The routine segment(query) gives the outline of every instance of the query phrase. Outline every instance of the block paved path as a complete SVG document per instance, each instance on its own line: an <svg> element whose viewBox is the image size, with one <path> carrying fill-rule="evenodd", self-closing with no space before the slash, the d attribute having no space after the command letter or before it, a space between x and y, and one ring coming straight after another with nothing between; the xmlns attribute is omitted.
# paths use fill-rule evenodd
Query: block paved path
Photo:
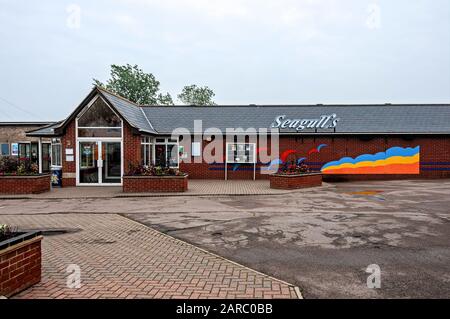
<svg viewBox="0 0 450 319"><path fill-rule="evenodd" d="M178 240L138 223L116 214L53 214L51 215L0 215L0 223L6 223L24 229L44 229L56 232L50 236L45 236L43 243L43 275L41 283L15 296L15 298L299 298L298 290L292 285L257 272ZM67 288L66 282L70 273L66 272L69 264L77 264L81 270L81 289ZM69 233L59 234L55 231L67 229Z"/></svg>
<svg viewBox="0 0 450 319"><path fill-rule="evenodd" d="M306 190L285 190L271 189L270 184L268 180L230 180L226 181L222 180L189 180L188 192L179 193L122 193L122 187L106 187L102 186L96 187L72 187L54 188L49 192L38 194L12 195L6 194L0 194L0 199L77 199L100 198L146 197L168 197L191 196L218 196L222 195L226 196L241 195L281 195L296 192L303 192Z"/></svg>

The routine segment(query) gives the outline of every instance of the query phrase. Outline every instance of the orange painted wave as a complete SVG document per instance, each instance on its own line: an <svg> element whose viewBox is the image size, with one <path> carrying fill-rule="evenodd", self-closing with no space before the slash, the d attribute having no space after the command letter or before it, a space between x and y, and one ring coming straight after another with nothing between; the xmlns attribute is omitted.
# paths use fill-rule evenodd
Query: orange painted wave
<svg viewBox="0 0 450 319"><path fill-rule="evenodd" d="M322 173L329 175L330 174L420 174L420 166L418 162L417 163L407 164L392 164L383 166L373 167L344 168L338 169L327 170Z"/></svg>

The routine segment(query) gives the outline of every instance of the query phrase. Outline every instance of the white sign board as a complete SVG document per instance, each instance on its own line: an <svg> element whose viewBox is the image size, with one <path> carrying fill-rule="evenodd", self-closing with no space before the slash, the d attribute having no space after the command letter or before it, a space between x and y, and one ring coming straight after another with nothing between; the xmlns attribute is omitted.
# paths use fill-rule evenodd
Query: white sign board
<svg viewBox="0 0 450 319"><path fill-rule="evenodd" d="M191 150L192 156L201 156L201 143L199 142L194 142L193 141Z"/></svg>
<svg viewBox="0 0 450 319"><path fill-rule="evenodd" d="M323 115L318 118L310 119L303 119L297 118L291 119L284 115L280 115L276 117L274 122L271 125L272 128L285 129L289 129L299 131L306 129L327 129L336 128L340 120L335 113L328 115Z"/></svg>
<svg viewBox="0 0 450 319"><path fill-rule="evenodd" d="M255 145L254 143L228 143L227 146L227 163L239 163L243 164L248 163L254 164L256 162Z"/></svg>
<svg viewBox="0 0 450 319"><path fill-rule="evenodd" d="M18 143L11 143L11 155L14 156L18 156L19 151L18 148Z"/></svg>

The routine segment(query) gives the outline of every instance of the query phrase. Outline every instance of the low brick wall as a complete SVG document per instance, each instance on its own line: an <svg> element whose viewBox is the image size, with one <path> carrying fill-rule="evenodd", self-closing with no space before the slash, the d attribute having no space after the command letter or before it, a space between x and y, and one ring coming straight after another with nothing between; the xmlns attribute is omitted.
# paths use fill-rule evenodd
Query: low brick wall
<svg viewBox="0 0 450 319"><path fill-rule="evenodd" d="M153 193L176 192L183 192L187 191L188 187L188 176L187 175L183 176L123 176L123 192L128 193L147 193L145 192Z"/></svg>
<svg viewBox="0 0 450 319"><path fill-rule="evenodd" d="M0 194L36 194L45 192L50 191L51 187L51 174L41 174L43 175L25 176L0 176Z"/></svg>
<svg viewBox="0 0 450 319"><path fill-rule="evenodd" d="M41 243L42 237L39 232L32 232L7 240L0 242L0 296L4 296L9 297L26 289L41 281Z"/></svg>
<svg viewBox="0 0 450 319"><path fill-rule="evenodd" d="M322 185L322 173L307 173L309 174L291 175L287 175L273 174L269 176L270 182L270 188L277 189L296 189L314 187L318 187Z"/></svg>

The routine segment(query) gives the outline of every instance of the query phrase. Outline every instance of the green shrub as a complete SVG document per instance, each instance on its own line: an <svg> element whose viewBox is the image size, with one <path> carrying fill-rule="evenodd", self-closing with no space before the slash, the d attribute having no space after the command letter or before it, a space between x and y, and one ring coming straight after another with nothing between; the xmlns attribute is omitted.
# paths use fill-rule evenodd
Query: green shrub
<svg viewBox="0 0 450 319"><path fill-rule="evenodd" d="M14 236L14 235L17 231L17 229L10 226L6 224L0 224L0 241L6 240Z"/></svg>

